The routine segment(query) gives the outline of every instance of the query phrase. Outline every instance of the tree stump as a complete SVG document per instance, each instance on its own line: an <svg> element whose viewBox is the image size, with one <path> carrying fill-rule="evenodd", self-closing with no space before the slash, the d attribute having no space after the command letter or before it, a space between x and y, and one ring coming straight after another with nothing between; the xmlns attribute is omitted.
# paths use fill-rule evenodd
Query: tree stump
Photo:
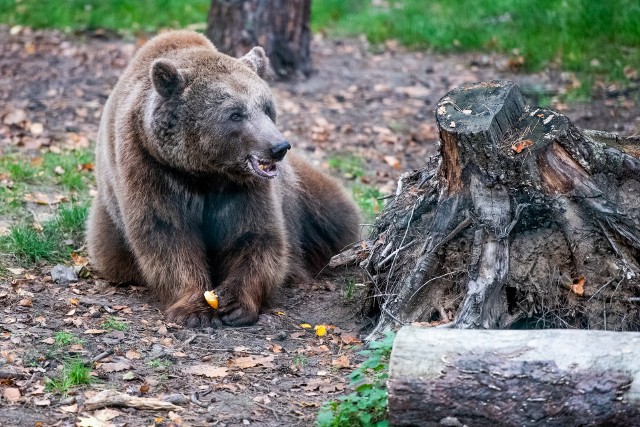
<svg viewBox="0 0 640 427"><path fill-rule="evenodd" d="M574 330L532 331L445 330L437 328L404 327L398 332L390 360L388 386L389 421L392 426L564 426L589 425L634 426L640 419L640 333Z"/></svg>
<svg viewBox="0 0 640 427"><path fill-rule="evenodd" d="M310 49L311 34L309 25L311 5L311 0L212 0L207 20L207 36L220 51L235 57L243 56L255 45L262 46L270 59L271 66L280 79L291 79L299 75L308 76L312 68Z"/></svg>
<svg viewBox="0 0 640 427"><path fill-rule="evenodd" d="M370 238L337 257L331 265L359 262L369 288L363 309L366 314L380 314L374 334L390 327L418 321L464 328L580 328L637 331L640 327L640 167L640 141L601 132L579 130L563 115L548 109L527 107L518 87L508 80L469 84L453 90L440 100L435 113L440 137L440 156L423 169L406 173L400 178L396 194L377 219Z"/></svg>

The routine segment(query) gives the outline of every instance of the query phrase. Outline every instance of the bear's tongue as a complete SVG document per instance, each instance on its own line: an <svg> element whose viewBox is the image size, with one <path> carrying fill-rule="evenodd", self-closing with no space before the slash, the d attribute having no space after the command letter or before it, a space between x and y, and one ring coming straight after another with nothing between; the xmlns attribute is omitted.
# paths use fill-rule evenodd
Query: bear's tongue
<svg viewBox="0 0 640 427"><path fill-rule="evenodd" d="M278 174L276 163L267 161L262 161L252 155L250 158L250 163L255 172L260 176L267 178L274 178Z"/></svg>

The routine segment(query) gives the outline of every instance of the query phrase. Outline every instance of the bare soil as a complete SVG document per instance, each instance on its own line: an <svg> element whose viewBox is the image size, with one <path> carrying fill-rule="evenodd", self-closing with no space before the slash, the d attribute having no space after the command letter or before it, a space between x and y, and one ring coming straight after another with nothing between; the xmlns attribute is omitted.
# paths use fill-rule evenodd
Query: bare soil
<svg viewBox="0 0 640 427"><path fill-rule="evenodd" d="M254 425L258 426L313 425L319 405L348 391L346 375L357 365L360 333L369 324L357 314L358 297L348 300L347 281L363 279L345 271L318 278L315 282L282 289L254 327L211 330L190 330L165 323L161 312L143 287L116 287L95 277L65 285L52 282L49 264L0 278L0 383L2 387L0 426L159 425ZM308 80L290 83L274 82L273 86L279 109L279 124L296 150L327 171L327 158L352 154L362 158L367 172L359 179L389 195L402 172L424 166L437 152L437 138L433 109L439 98L459 84L480 80L515 79L534 105L541 99L551 99L576 83L574 76L555 70L530 75L514 71L505 57L481 54L439 55L426 52L408 52L392 43L373 47L360 40L329 40L317 37L312 45L315 73ZM44 151L90 146L95 139L102 106L132 54L146 38L124 39L102 32L75 34L0 28L0 149L38 154ZM631 135L640 133L639 88L637 80L624 89L614 86L602 86L589 104L552 104L579 126ZM112 389L143 397L172 401L183 410L140 410L128 408L88 411L82 405L102 389ZM62 395L44 390L45 378L57 376L64 360L71 357L92 361L97 382ZM56 346L52 337L60 330L82 337L83 344ZM319 337L299 324L329 325L327 336ZM113 318L128 325L125 331L106 330L104 321ZM24 111L26 119L19 124L7 124L6 115Z"/></svg>

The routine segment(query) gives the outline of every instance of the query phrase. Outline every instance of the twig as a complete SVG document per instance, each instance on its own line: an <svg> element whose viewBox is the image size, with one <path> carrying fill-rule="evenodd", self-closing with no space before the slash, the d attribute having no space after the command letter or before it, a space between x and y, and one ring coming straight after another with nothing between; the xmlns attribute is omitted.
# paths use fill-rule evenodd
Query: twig
<svg viewBox="0 0 640 427"><path fill-rule="evenodd" d="M200 401L198 397L198 393L196 392L195 392L191 394L190 398L191 402L201 407L206 408L208 407L208 404L205 403Z"/></svg>
<svg viewBox="0 0 640 427"><path fill-rule="evenodd" d="M23 379L27 377L24 373L14 372L4 371L0 371L0 379Z"/></svg>
<svg viewBox="0 0 640 427"><path fill-rule="evenodd" d="M588 303L592 299L602 290L611 283L613 282L613 279L611 279L608 281L597 290L587 301Z"/></svg>
<svg viewBox="0 0 640 427"><path fill-rule="evenodd" d="M452 239L461 231L473 222L472 216L468 216L451 232L431 249L430 252L436 252L444 245Z"/></svg>
<svg viewBox="0 0 640 427"><path fill-rule="evenodd" d="M109 349L105 351L104 351L91 359L91 363L95 363L103 359L112 354L114 350L113 349Z"/></svg>
<svg viewBox="0 0 640 427"><path fill-rule="evenodd" d="M421 291L426 285L435 280L448 276L460 273L464 271L465 270L454 270L456 271L449 272L432 278L428 280L423 284L413 293L409 299L410 302L413 298L414 298L417 293Z"/></svg>
<svg viewBox="0 0 640 427"><path fill-rule="evenodd" d="M168 402L153 398L142 398L130 395L113 390L104 390L94 396L86 401L83 409L89 411L102 408L111 407L130 407L139 409L162 410L183 410L183 408Z"/></svg>
<svg viewBox="0 0 640 427"><path fill-rule="evenodd" d="M277 422L278 420L279 422L278 412L273 408L258 402L254 401L254 405L255 404L265 409L270 410L273 414Z"/></svg>
<svg viewBox="0 0 640 427"><path fill-rule="evenodd" d="M410 242L403 246L402 246L394 251L385 258L377 265L377 269L379 269L382 267L391 260L394 256L398 255L399 252L412 246L418 241L414 240Z"/></svg>
<svg viewBox="0 0 640 427"><path fill-rule="evenodd" d="M406 227L405 232L402 239L400 243L400 247L402 247L409 231L413 216L416 206L417 203L413 205ZM387 288L389 284L388 279L392 276L396 261L398 253L397 254L396 252L394 257L387 276Z"/></svg>
<svg viewBox="0 0 640 427"><path fill-rule="evenodd" d="M519 217L524 208L528 207L530 205L525 203L526 204L519 204L517 205L515 214L513 219L510 223L502 232L497 238L498 240L503 239L509 236L509 235L517 223L519 219Z"/></svg>

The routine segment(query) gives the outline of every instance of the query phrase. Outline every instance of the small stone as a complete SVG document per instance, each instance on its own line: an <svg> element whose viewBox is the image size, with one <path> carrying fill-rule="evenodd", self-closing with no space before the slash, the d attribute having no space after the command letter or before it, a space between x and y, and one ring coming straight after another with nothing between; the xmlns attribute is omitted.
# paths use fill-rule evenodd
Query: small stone
<svg viewBox="0 0 640 427"><path fill-rule="evenodd" d="M440 420L439 424L444 426L455 427L461 427L464 425L455 417L445 417Z"/></svg>
<svg viewBox="0 0 640 427"><path fill-rule="evenodd" d="M289 334L285 331L279 331L274 337L275 340L280 341L284 341L288 338Z"/></svg>
<svg viewBox="0 0 640 427"><path fill-rule="evenodd" d="M188 403L188 402L187 398L183 395L178 393L174 394L170 394L163 396L163 400L174 404L177 405Z"/></svg>
<svg viewBox="0 0 640 427"><path fill-rule="evenodd" d="M78 277L74 269L61 264L58 264L52 268L50 273L51 277L54 282L62 285L66 285L70 283L74 283L78 281Z"/></svg>

